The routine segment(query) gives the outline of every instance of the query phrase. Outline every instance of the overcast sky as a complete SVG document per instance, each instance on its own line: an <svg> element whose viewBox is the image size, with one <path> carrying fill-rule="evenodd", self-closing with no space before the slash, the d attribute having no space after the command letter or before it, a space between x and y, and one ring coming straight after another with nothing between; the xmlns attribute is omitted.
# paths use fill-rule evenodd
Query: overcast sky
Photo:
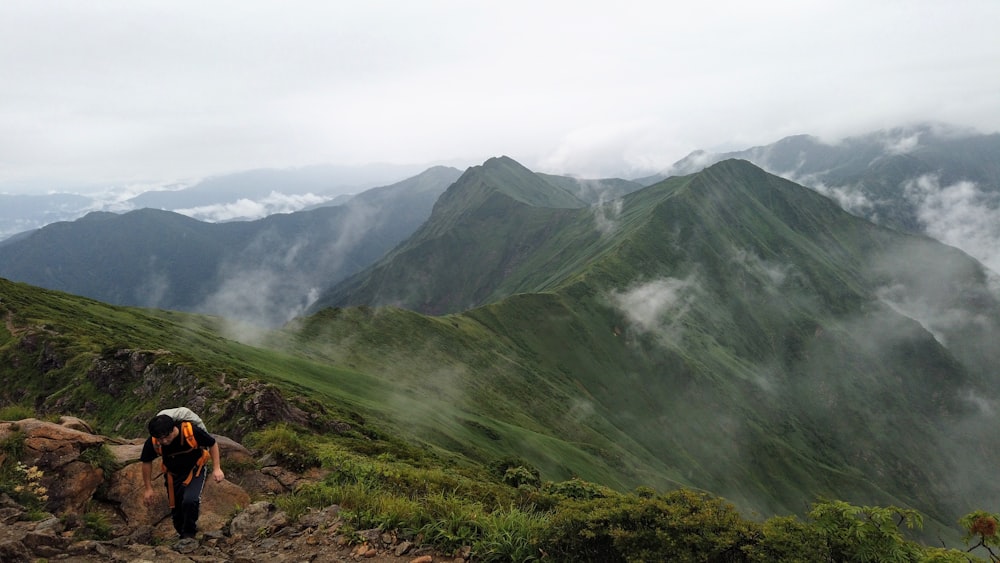
<svg viewBox="0 0 1000 563"><path fill-rule="evenodd" d="M77 183L114 184L180 180L255 168L380 162L474 164L505 154L540 172L627 176L664 168L694 149L728 150L769 143L789 134L807 133L832 138L928 119L969 126L986 133L1000 131L1000 2L993 0L648 2L520 1L302 1L2 0L0 14L0 191L46 190Z"/></svg>

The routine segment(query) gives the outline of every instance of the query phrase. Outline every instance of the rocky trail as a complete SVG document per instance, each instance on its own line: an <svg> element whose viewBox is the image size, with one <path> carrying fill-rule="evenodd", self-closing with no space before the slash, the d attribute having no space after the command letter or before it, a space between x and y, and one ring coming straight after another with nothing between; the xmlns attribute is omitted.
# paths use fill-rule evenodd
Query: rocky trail
<svg viewBox="0 0 1000 563"><path fill-rule="evenodd" d="M123 442L94 434L82 420L65 416L57 423L31 419L0 423L0 444L16 433L24 441L18 467L25 469L23 482L10 485L32 488L42 508L26 506L5 493L0 494L0 563L33 563L38 561L195 563L266 561L270 563L370 561L376 563L465 563L472 560L468 547L447 555L376 529L344 533L344 522L337 505L307 512L294 521L266 498L292 489L302 482L322 478L320 474L297 475L268 460L256 460L244 446L218 435L224 466L252 469L227 470L227 479L220 483L208 482L204 488L198 536L193 539L177 539L169 520L165 498L149 507L142 502L140 465L137 461L143 440ZM88 461L88 452L105 445L114 455L116 469L110 476ZM99 540L87 520L97 513L106 529ZM6 451L0 453L0 464L10 461Z"/></svg>

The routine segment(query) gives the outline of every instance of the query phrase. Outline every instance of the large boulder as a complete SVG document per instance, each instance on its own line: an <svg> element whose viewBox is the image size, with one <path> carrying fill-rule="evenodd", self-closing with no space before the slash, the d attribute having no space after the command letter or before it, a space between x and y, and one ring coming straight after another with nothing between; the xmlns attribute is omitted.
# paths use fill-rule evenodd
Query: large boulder
<svg viewBox="0 0 1000 563"><path fill-rule="evenodd" d="M39 475L37 484L43 488L47 508L57 514L72 514L84 512L93 495L104 480L103 470L80 458L85 452L105 445L104 437L65 426L32 418L14 422L0 423L0 442L20 431L24 437L24 449L20 461L26 469L30 467L33 473ZM26 474L24 479L35 479Z"/></svg>
<svg viewBox="0 0 1000 563"><path fill-rule="evenodd" d="M159 461L153 463L155 501L147 506L143 501L142 464L138 462L144 440L114 441L91 432L85 422L72 417L64 417L61 424L32 419L0 423L0 441L19 433L23 434L24 446L20 461L25 469L33 468L40 473L39 483L45 490L47 509L55 514L81 514L90 509L92 500L102 484L106 484L99 501L115 504L127 528L136 529L146 526L153 527L157 536L166 537L174 534L169 517L169 510ZM244 489L228 480L216 484L209 473L203 492L199 528L206 531L221 529L236 509L250 505L250 496ZM228 461L248 465L253 464L253 456L245 447L227 437L217 436L224 470ZM103 446L107 448L116 467L122 468L106 476L104 470L88 461L86 451ZM101 454L90 459L104 458Z"/></svg>
<svg viewBox="0 0 1000 563"><path fill-rule="evenodd" d="M32 418L14 422L0 423L0 441L17 432L23 432L25 436L24 445L24 456L21 461L28 465L36 465L43 469L55 469L74 461L87 449L99 447L105 443L104 437L58 424Z"/></svg>
<svg viewBox="0 0 1000 563"><path fill-rule="evenodd" d="M158 462L153 463L153 486L156 496L148 506L143 499L144 486L141 471L142 463L132 463L112 475L107 492L107 499L118 504L120 514L124 516L126 526L133 529L148 525L154 528L156 537L169 537L175 534L169 516L169 507L161 469ZM199 529L203 531L220 530L228 519L238 508L247 506L250 502L249 494L240 487L227 480L216 484L209 473L202 495Z"/></svg>

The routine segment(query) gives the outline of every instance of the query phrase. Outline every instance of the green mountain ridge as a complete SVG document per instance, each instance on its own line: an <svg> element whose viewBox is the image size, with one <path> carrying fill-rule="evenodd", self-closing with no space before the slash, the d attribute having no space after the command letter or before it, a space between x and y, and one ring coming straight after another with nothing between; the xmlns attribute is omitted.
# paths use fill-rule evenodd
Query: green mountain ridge
<svg viewBox="0 0 1000 563"><path fill-rule="evenodd" d="M844 212L830 199L741 161L724 161L692 176L673 178L627 196L606 210L609 230L598 229L600 209L544 209L510 204L453 210L446 227L430 222L392 254L339 287L340 306L392 304L431 313L463 311L512 343L517 365L536 365L544 379L579 393L586 408L658 461L631 474L619 473L618 482L635 484L634 475L659 474L715 492L766 513L796 510L805 492L918 506L944 521L963 504L998 492L953 491L941 483L958 474L985 479L985 458L967 466L961 451L974 451L995 440L966 421L979 418L969 394L992 400L989 342L1000 323L999 308L982 266L961 252L931 240L885 229ZM495 260L478 260L468 249L486 249L480 255L507 256L522 248L519 263L499 269ZM504 388L531 387L528 375ZM420 349L403 355L419 366ZM927 461L929 443L943 457ZM481 402L479 413L491 412L492 399Z"/></svg>
<svg viewBox="0 0 1000 563"><path fill-rule="evenodd" d="M426 224L378 263L334 289L341 307L320 309L276 331L253 333L253 346L235 343L239 328L216 318L121 308L0 281L0 311L8 321L0 340L6 401L101 413L105 425L141 424L141 416L160 403L222 405L207 414L225 428L252 421L227 415L251 379L275 385L318 432L336 420L365 421L366 432L388 434L465 462L480 464L515 455L554 481L576 476L624 490L643 485L667 489L683 484L722 495L750 514L795 514L820 495L862 504L893 504L920 509L934 529L948 528L960 513L1000 500L993 476L1000 450L992 430L990 405L996 404L995 339L1000 322L1000 305L982 266L961 252L926 238L882 228L841 211L831 200L743 161L724 161L693 175L671 178L603 205L547 208L530 202L554 202L555 187L501 158L467 174L447 190ZM127 405L94 386L93 356L110 361L120 349L168 350L143 371L102 387L141 401Z"/></svg>
<svg viewBox="0 0 1000 563"><path fill-rule="evenodd" d="M373 266L374 274L359 287L360 277L349 277L343 284L351 290L334 289L321 295L310 310L316 311L326 306L339 304L342 291L364 292L370 304L411 303L410 308L427 313L455 312L484 303L497 296L531 290L525 283L514 288L503 283L508 271L531 269L543 277L550 265L523 261L534 254L534 244L549 239L547 233L558 232L563 224L577 217L586 204L561 188L553 185L509 158L501 157L489 160L481 166L468 169L441 197L435 205L430 218L410 237ZM434 284L442 294L412 305L431 289L427 284ZM408 265L404 268L386 268L382 264L391 264L398 257ZM488 241L481 236L484 232L491 233Z"/></svg>
<svg viewBox="0 0 1000 563"><path fill-rule="evenodd" d="M1000 188L1000 134L982 134L943 124L922 123L869 133L829 143L810 135L789 136L771 144L725 153L694 152L660 174L635 181L648 186L672 175L694 173L713 163L733 158L749 160L759 167L835 197L849 211L879 224L915 233L928 233L927 195L913 188L922 179L932 184L931 194L962 182L972 183L979 192L979 204L985 208L996 209L996 195Z"/></svg>
<svg viewBox="0 0 1000 563"><path fill-rule="evenodd" d="M368 190L345 204L292 213L272 215L259 220L209 224L169 211L142 209L119 215L105 212L92 213L77 221L55 223L0 246L0 275L39 286L70 292L115 304L163 308L223 315L267 326L278 326L300 312L311 299L310 294L367 266L410 235L425 221L438 197L461 173L454 168L436 167L397 184Z"/></svg>

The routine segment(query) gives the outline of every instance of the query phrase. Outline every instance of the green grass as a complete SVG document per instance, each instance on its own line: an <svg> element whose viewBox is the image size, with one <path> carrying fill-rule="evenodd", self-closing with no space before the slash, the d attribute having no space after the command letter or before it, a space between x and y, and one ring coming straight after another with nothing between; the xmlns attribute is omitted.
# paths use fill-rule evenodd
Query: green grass
<svg viewBox="0 0 1000 563"><path fill-rule="evenodd" d="M420 245L406 246L361 283L381 291L414 290L398 298L413 308L463 312L433 317L397 307L328 308L278 331L255 331L209 316L119 307L0 280L0 317L15 330L0 329L0 405L32 405L43 415L57 407L93 418L99 431L141 435L145 421L157 409L197 401L211 429L240 437L267 424L246 410L249 394L272 390L279 418L295 412L305 428L285 429L317 436L341 432L339 446L366 458L390 455L418 467L481 468L512 455L523 459L548 482L581 477L625 492L641 485L664 490L684 486L723 495L747 514L800 514L811 495L822 492L860 504L890 503L923 509L929 525L948 527L963 511L1000 497L993 472L1000 460L987 424L973 424L974 399L991 397L998 349L973 330L981 324L997 327L1000 309L973 262L936 243L874 228L839 211L828 200L739 164L727 163L696 176L673 179L623 198L616 232L601 234L594 229L592 209L542 209L483 190L481 206L455 211L450 228L429 227ZM880 289L905 285L912 299L941 313L966 313L977 322L945 333L942 341L877 299ZM654 326L644 325L620 303L622 294L666 280L685 284L680 306L661 311ZM345 495L372 491L357 483L337 483ZM410 508L401 500L393 510L401 520ZM137 374L131 366L146 359L146 368Z"/></svg>
<svg viewBox="0 0 1000 563"><path fill-rule="evenodd" d="M273 499L293 520L308 511L338 504L347 524L343 532L376 528L394 533L400 538L432 545L446 554L467 545L478 561L624 561L647 560L696 561L821 561L874 550L902 561L922 561L933 555L936 561L979 561L976 555L987 555L984 547L975 553L923 545L914 539L910 528L895 529L896 515L902 515L907 523L920 525L920 514L895 507L861 507L833 501L815 502L808 518L776 517L761 521L744 519L728 502L708 494L683 489L662 493L646 487L627 494L578 479L512 488L473 468L454 470L417 464L385 455L366 457L338 444L335 438L313 443L322 466L330 472L324 480ZM258 440L288 443L287 429L259 434ZM998 518L990 513L970 514L965 525L971 528L976 518ZM863 532L874 525L879 526L879 534ZM979 538L970 537L964 549L972 547ZM872 525L867 516L888 520Z"/></svg>

